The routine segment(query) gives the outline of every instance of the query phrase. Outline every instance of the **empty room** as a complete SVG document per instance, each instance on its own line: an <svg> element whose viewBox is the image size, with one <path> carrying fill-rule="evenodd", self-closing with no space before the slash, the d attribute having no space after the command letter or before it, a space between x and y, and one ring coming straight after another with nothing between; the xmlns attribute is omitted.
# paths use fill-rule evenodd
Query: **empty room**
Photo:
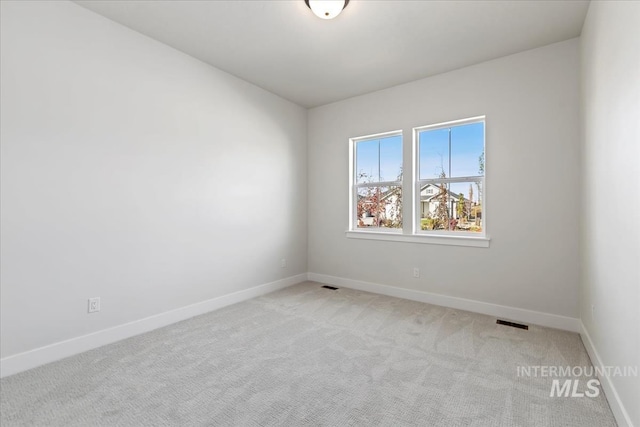
<svg viewBox="0 0 640 427"><path fill-rule="evenodd" d="M0 145L1 151L0 426L640 426L640 1L524 0L431 1L407 0L0 0Z"/></svg>

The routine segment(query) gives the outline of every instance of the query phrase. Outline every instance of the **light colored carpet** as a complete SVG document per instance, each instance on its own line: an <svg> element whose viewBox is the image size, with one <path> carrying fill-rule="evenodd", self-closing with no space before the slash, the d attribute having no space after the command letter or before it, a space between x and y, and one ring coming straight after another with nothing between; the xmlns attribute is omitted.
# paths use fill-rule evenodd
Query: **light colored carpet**
<svg viewBox="0 0 640 427"><path fill-rule="evenodd" d="M205 426L533 426L615 426L615 422L603 394L596 398L549 397L552 379L517 377L517 366L528 365L591 366L578 334L537 327L527 331L499 325L491 317L348 289L326 290L320 284L308 282L7 378L1 380L1 426Z"/></svg>

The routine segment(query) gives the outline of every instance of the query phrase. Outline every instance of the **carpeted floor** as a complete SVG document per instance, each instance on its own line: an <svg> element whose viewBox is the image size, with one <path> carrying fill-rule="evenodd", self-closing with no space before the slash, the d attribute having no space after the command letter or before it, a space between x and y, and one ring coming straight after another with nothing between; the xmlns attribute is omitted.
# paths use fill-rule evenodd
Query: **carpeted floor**
<svg viewBox="0 0 640 427"><path fill-rule="evenodd" d="M616 426L603 393L596 397L549 397L552 379L517 376L517 366L591 366L578 334L532 326L528 331L495 324L491 317L348 289L326 290L316 283L307 282L1 380L1 426L205 426L582 426ZM583 380L579 390L586 390Z"/></svg>

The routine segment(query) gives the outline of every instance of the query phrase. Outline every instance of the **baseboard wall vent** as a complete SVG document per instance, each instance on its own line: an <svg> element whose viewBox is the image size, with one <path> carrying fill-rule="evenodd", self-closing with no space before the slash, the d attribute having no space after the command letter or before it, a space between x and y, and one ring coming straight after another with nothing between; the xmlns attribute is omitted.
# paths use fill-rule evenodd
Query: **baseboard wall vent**
<svg viewBox="0 0 640 427"><path fill-rule="evenodd" d="M498 324L512 327L521 329L528 330L528 325L512 322L498 319L496 322Z"/></svg>
<svg viewBox="0 0 640 427"><path fill-rule="evenodd" d="M332 290L338 290L339 288L331 286L328 286L326 285L321 287L327 289Z"/></svg>

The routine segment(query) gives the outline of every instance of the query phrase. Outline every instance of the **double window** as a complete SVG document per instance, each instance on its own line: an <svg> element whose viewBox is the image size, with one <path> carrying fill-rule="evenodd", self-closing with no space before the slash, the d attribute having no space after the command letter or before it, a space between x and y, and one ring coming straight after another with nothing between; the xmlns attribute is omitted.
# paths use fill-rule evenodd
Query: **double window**
<svg viewBox="0 0 640 427"><path fill-rule="evenodd" d="M401 131L350 139L350 202L350 231L367 232L385 232L403 236L426 237L455 237L486 238L486 213L484 208L485 182L485 125L484 116L475 118L413 128L412 165L407 168L403 163L403 144ZM402 194L410 194L409 201ZM411 214L403 215L403 210Z"/></svg>

